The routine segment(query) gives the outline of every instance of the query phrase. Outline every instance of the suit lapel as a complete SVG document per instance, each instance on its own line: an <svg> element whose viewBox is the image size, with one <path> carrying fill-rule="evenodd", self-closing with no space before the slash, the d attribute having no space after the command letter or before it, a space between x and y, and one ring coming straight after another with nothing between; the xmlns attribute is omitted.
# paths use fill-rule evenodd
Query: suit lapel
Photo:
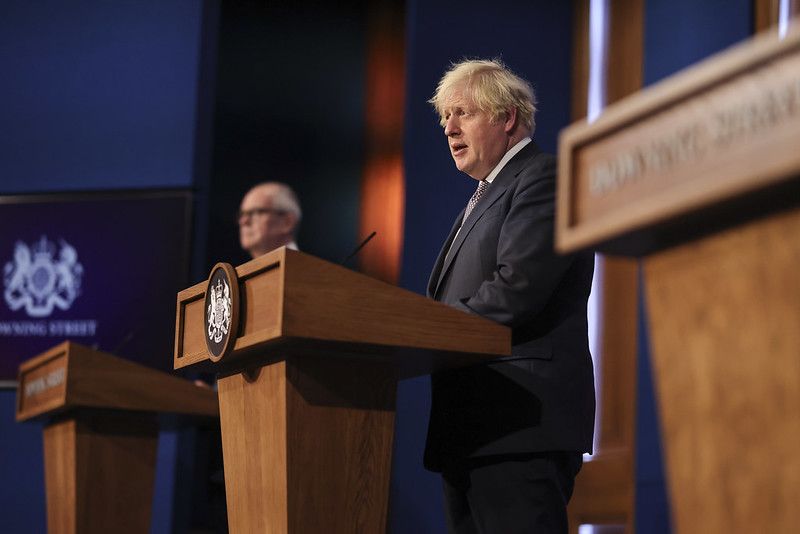
<svg viewBox="0 0 800 534"><path fill-rule="evenodd" d="M438 286L443 263L454 237L460 226L460 222L466 209L466 206L456 218L454 223L451 228L447 238L442 248L441 248L429 278L427 289L427 295L433 299L435 296L435 292Z"/></svg>
<svg viewBox="0 0 800 534"><path fill-rule="evenodd" d="M491 183L484 196L475 207L463 225L458 224L463 216L464 210L458 216L445 245L440 252L433 271L429 280L428 291L429 295L435 298L437 292L445 276L453 262L466 238L486 210L502 197L508 187L525 166L526 162L539 152L538 147L532 142L526 146L509 161ZM458 229L460 225L461 229L453 242L453 236ZM448 245L452 242L452 246Z"/></svg>

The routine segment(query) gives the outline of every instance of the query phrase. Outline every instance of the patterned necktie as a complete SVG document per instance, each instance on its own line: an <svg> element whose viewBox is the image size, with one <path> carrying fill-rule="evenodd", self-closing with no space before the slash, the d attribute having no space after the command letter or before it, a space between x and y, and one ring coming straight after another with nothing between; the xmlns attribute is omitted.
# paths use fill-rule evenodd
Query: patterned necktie
<svg viewBox="0 0 800 534"><path fill-rule="evenodd" d="M471 197L468 202L462 221L462 226L468 217L478 202L482 197L488 188L489 182L481 180L478 185L476 190Z"/></svg>
<svg viewBox="0 0 800 534"><path fill-rule="evenodd" d="M453 245L464 223L469 215L488 188L489 182L481 180L478 185L476 190L469 200L462 219L461 225L455 235L445 256L445 262L447 262L451 254Z"/></svg>

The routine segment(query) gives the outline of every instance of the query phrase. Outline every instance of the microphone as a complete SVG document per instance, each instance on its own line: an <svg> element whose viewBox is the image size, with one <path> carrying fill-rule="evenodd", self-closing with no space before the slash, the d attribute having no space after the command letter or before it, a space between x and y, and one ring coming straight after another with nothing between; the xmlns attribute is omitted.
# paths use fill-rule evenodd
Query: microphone
<svg viewBox="0 0 800 534"><path fill-rule="evenodd" d="M365 238L355 249L353 252L340 262L340 265L346 266L348 261L358 254L363 247L378 233L374 230L370 235Z"/></svg>
<svg viewBox="0 0 800 534"><path fill-rule="evenodd" d="M139 326L135 326L129 330L121 340L116 345L111 352L111 354L117 355L118 351L125 346L132 340L139 329Z"/></svg>

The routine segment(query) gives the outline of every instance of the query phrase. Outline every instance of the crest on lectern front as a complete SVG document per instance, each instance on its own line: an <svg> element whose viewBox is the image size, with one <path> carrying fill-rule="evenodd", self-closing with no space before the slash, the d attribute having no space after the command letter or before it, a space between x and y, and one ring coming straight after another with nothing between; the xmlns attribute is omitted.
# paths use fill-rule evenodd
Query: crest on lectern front
<svg viewBox="0 0 800 534"><path fill-rule="evenodd" d="M222 340L223 336L228 334L230 330L232 307L232 300L230 294L230 287L226 281L218 279L216 285L211 287L210 300L207 311L208 337L216 343L218 343Z"/></svg>
<svg viewBox="0 0 800 534"><path fill-rule="evenodd" d="M204 327L206 344L211 360L216 363L233 349L238 329L239 306L238 281L235 269L228 263L218 263L211 271L206 289Z"/></svg>

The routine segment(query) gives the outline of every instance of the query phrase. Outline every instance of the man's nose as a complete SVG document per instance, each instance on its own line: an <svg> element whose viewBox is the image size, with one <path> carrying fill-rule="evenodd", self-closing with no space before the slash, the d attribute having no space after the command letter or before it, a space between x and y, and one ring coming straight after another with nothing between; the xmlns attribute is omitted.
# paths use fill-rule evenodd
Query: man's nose
<svg viewBox="0 0 800 534"><path fill-rule="evenodd" d="M449 137L460 133L460 129L457 120L453 115L446 120L445 125L444 131L445 135Z"/></svg>

